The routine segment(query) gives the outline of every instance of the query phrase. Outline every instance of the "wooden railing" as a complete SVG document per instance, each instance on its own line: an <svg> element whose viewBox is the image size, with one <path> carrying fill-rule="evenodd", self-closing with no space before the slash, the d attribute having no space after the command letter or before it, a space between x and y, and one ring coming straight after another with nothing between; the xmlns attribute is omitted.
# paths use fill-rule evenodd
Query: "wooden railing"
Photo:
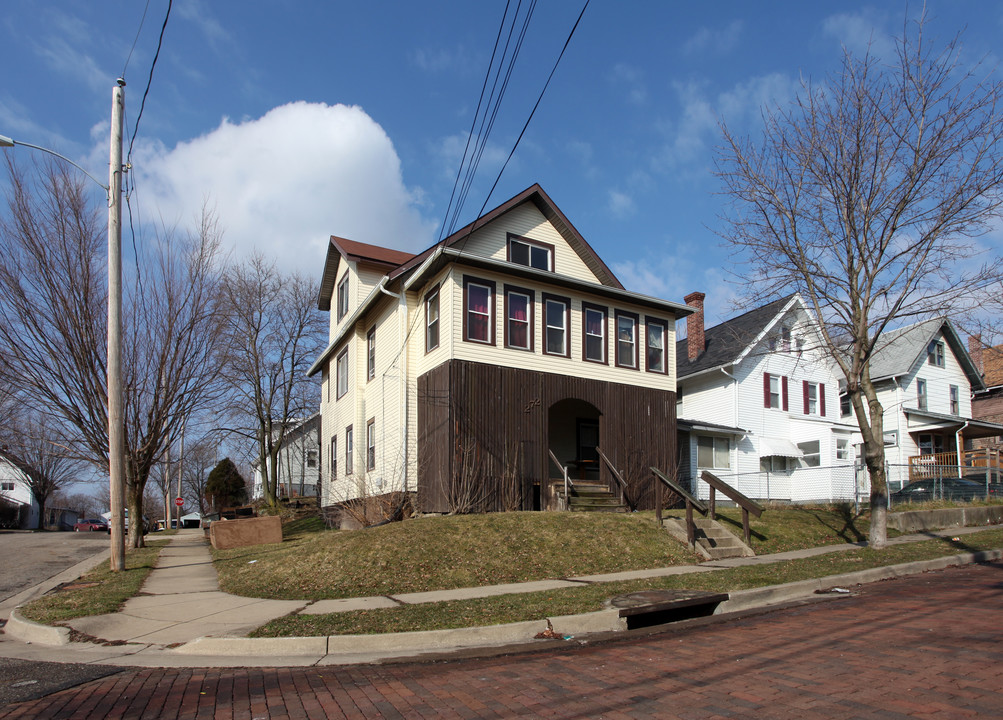
<svg viewBox="0 0 1003 720"><path fill-rule="evenodd" d="M636 510L636 505L631 500L627 491L627 484L619 472L600 448L596 447L596 451L602 461L606 464L612 475L619 485L621 490L621 496L624 503L632 511Z"/></svg>
<svg viewBox="0 0 1003 720"><path fill-rule="evenodd" d="M961 452L961 467L958 466L959 460L958 453L954 451L913 456L909 457L909 480L913 481L926 478L958 475L967 476L983 470L988 481L999 481L1001 469L1003 469L1003 451L993 448L983 448L972 450L966 450Z"/></svg>
<svg viewBox="0 0 1003 720"><path fill-rule="evenodd" d="M716 492L720 492L736 503L742 510L743 529L746 545L751 545L751 533L749 519L750 513L759 518L764 510L761 506L713 474L705 470L701 474L700 479L709 485L709 511L711 520L716 520L716 502L715 498Z"/></svg>
<svg viewBox="0 0 1003 720"><path fill-rule="evenodd" d="M693 509L696 508L702 515L707 515L708 510L704 503L694 496L680 484L663 473L655 467L649 467L653 474L661 482L656 484L656 521L660 528L662 524L662 484L664 484L683 498L685 502L687 539L691 549L695 547L696 535L695 523L693 519Z"/></svg>

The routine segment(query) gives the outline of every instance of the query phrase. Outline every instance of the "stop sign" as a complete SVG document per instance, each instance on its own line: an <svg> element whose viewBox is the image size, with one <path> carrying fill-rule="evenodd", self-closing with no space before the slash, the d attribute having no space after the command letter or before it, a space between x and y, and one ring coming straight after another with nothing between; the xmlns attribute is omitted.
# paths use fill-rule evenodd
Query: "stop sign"
<svg viewBox="0 0 1003 720"><path fill-rule="evenodd" d="M179 507L183 506L184 502L183 498L179 497L175 499L175 505Z"/></svg>

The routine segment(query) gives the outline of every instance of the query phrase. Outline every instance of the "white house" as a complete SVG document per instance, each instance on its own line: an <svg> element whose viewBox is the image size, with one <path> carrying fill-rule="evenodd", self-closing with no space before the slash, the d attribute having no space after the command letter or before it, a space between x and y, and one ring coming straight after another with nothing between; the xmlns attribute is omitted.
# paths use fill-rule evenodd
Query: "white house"
<svg viewBox="0 0 1003 720"><path fill-rule="evenodd" d="M562 475L552 456L576 478L617 486L599 450L626 476L635 503L651 507L655 496L650 466L668 469L675 462L675 321L690 312L689 307L628 291L542 189L536 184L417 256L332 236L324 269L319 307L330 312L330 343L309 372L322 374L321 434L324 451L323 505L333 506L361 498L407 493L421 512L547 508L554 502L554 480Z"/></svg>
<svg viewBox="0 0 1003 720"><path fill-rule="evenodd" d="M853 500L855 491L854 453L855 423L839 417L838 382L820 342L816 320L799 295L788 296L755 309L710 328L703 327L703 292L689 294L684 301L697 311L687 319L687 337L677 343L676 358L680 439L680 478L704 497L709 489L697 480L701 471L707 469L748 496L757 499L795 502Z"/></svg>
<svg viewBox="0 0 1003 720"><path fill-rule="evenodd" d="M16 461L0 452L0 526L15 529L33 529L38 527L39 511L39 506L29 486L26 473Z"/></svg>
<svg viewBox="0 0 1003 720"><path fill-rule="evenodd" d="M952 323L947 318L936 318L884 333L871 360L871 377L877 388L878 398L884 408L883 423L890 485L893 490L910 481L937 474L982 479L995 463L987 464L988 450L970 448L974 439L1003 435L1003 425L972 417L972 394L986 389L985 383ZM840 417L853 421L852 412L847 397L840 399Z"/></svg>
<svg viewBox="0 0 1003 720"><path fill-rule="evenodd" d="M278 454L278 493L280 497L317 497L321 472L320 449L320 413L315 413L308 418L294 422L286 431L283 442ZM260 466L255 461L251 497L258 498L263 497L263 480Z"/></svg>

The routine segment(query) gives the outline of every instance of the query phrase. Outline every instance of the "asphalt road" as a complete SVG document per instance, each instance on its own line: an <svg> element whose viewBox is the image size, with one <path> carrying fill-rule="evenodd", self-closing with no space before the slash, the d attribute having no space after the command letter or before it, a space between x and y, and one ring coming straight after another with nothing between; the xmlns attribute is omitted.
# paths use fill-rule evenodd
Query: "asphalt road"
<svg viewBox="0 0 1003 720"><path fill-rule="evenodd" d="M128 669L52 694L36 691L36 699L0 707L0 718L152 717L161 718L505 718L509 717L602 718L932 718L999 717L1003 706L1003 638L1003 563L955 568L860 586L844 599L806 605L725 621L715 620L605 643L543 641L538 653L353 667Z"/></svg>
<svg viewBox="0 0 1003 720"><path fill-rule="evenodd" d="M40 583L107 548L109 544L109 534L98 532L85 533L65 532L20 532L0 531L0 603L18 593Z"/></svg>

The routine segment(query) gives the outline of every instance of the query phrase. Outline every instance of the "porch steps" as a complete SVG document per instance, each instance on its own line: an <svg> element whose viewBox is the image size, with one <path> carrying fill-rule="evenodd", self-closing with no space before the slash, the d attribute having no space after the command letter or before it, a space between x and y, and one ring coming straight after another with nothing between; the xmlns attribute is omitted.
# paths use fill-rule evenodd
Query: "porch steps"
<svg viewBox="0 0 1003 720"><path fill-rule="evenodd" d="M694 521L696 528L696 545L694 549L706 560L716 560L735 557L755 557L755 552L739 538L716 521L707 518L697 517ZM682 542L687 544L686 519L669 517L663 520L663 526L674 537Z"/></svg>
<svg viewBox="0 0 1003 720"><path fill-rule="evenodd" d="M569 490L569 497L565 499L563 482L554 484L557 499L572 511L593 512L627 512L627 508L616 495L611 492L607 486L603 485L584 483L578 480Z"/></svg>

